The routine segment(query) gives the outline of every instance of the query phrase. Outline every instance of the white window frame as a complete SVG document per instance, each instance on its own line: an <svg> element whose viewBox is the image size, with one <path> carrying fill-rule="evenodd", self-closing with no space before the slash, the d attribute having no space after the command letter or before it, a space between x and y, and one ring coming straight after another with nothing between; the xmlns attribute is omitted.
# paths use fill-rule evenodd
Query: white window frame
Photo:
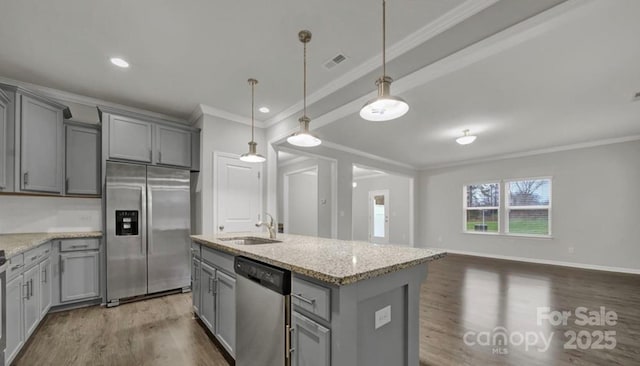
<svg viewBox="0 0 640 366"><path fill-rule="evenodd" d="M503 194L502 184L500 180L494 180L477 183L470 183L463 186L463 233L486 235L500 235L502 228L502 210L501 206L503 205L502 199L503 200L502 194ZM497 184L499 192L499 199L500 201L498 206L476 207L468 207L467 192L467 187L474 185L481 185L483 184ZM497 210L498 227L496 232L468 230L467 225L467 212L470 210Z"/></svg>
<svg viewBox="0 0 640 366"><path fill-rule="evenodd" d="M544 177L539 177L517 178L505 180L502 182L504 195L502 203L504 206L505 223L504 230L504 235L516 236L540 238L548 238L552 237L552 201L553 179L549 176ZM510 182L526 181L530 181L533 180L549 180L549 205L525 206L510 206ZM511 210L542 210L546 209L548 213L548 233L544 234L509 233L509 214Z"/></svg>

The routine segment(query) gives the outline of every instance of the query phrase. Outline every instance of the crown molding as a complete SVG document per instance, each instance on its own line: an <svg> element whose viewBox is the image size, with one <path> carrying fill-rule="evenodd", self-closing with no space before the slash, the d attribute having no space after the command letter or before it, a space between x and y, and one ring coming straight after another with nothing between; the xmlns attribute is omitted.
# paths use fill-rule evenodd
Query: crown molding
<svg viewBox="0 0 640 366"><path fill-rule="evenodd" d="M337 150L359 156L373 160L407 169L414 170L418 170L415 166L405 163L386 158L373 154L349 147L329 141L323 140L321 146Z"/></svg>
<svg viewBox="0 0 640 366"><path fill-rule="evenodd" d="M217 108L207 105L203 104L199 104L194 110L188 119L190 124L194 124L200 116L206 115L221 118L226 120L243 124L251 126L251 119L240 115ZM263 122L255 119L255 128L265 128Z"/></svg>
<svg viewBox="0 0 640 366"><path fill-rule="evenodd" d="M541 149L531 150L523 152L504 154L469 160L454 162L443 164L438 164L423 166L418 170L424 171L463 166L480 163L490 162L508 159L526 157L546 154L567 151L610 145L615 144L640 140L640 135L633 135L624 137L599 140L587 142L565 145Z"/></svg>
<svg viewBox="0 0 640 366"><path fill-rule="evenodd" d="M392 60L432 38L496 3L501 0L468 0L411 34L387 49L386 55L388 62ZM324 98L375 70L380 67L382 60L382 52L374 57L366 61L355 68L325 85L313 93L307 96L308 104L312 104ZM301 100L273 117L265 121L264 126L267 128L301 111L303 107L303 101Z"/></svg>
<svg viewBox="0 0 640 366"><path fill-rule="evenodd" d="M10 84L37 92L43 96L63 102L69 102L90 107L103 106L148 116L184 125L188 121L177 117L119 104L96 98L81 95L56 89L17 80L0 76L0 83Z"/></svg>
<svg viewBox="0 0 640 366"><path fill-rule="evenodd" d="M387 176L390 174L384 173L372 173L374 174L362 175L364 176L353 177L353 180L357 180L370 179L380 177Z"/></svg>

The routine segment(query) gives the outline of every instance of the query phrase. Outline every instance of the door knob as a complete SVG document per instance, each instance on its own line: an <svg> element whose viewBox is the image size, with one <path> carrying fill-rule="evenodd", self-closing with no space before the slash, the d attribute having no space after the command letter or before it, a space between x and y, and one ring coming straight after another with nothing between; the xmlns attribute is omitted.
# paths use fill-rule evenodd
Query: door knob
<svg viewBox="0 0 640 366"><path fill-rule="evenodd" d="M220 231L223 231L224 229L224 225L220 225L219 228Z"/></svg>

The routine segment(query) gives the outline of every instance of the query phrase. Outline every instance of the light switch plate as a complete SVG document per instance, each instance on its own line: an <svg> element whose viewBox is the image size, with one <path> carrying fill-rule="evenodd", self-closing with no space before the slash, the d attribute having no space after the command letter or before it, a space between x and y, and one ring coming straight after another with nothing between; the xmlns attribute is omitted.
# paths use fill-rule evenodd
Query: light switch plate
<svg viewBox="0 0 640 366"><path fill-rule="evenodd" d="M375 312L375 329L377 329L391 322L391 307L390 305Z"/></svg>

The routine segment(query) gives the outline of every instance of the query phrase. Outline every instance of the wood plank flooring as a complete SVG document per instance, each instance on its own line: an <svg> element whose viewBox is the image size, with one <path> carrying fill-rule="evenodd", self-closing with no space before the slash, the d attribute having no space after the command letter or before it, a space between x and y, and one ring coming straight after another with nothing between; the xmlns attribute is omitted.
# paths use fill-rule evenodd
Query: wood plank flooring
<svg viewBox="0 0 640 366"><path fill-rule="evenodd" d="M430 264L428 278L421 290L420 348L421 366L472 365L552 365L556 366L573 365L640 365L640 276L617 274L455 255ZM180 294L129 304L110 309L94 307L48 315L14 364L18 366L47 365L81 365L228 366L226 361L198 323L192 318L190 294ZM618 321L615 326L581 327L574 325L575 318L570 318L567 325L552 326L547 323L537 325L537 307L548 307L552 310L574 311L580 305L596 311L602 306L617 313ZM553 332L549 348L543 353L544 343L540 341L527 351L523 345L487 346L465 344L464 337L468 331L491 332L497 327L504 327L509 335L515 332L542 332L546 338ZM616 330L616 347L612 350L566 350L564 332L572 330ZM494 348L499 349L504 354L497 354Z"/></svg>

